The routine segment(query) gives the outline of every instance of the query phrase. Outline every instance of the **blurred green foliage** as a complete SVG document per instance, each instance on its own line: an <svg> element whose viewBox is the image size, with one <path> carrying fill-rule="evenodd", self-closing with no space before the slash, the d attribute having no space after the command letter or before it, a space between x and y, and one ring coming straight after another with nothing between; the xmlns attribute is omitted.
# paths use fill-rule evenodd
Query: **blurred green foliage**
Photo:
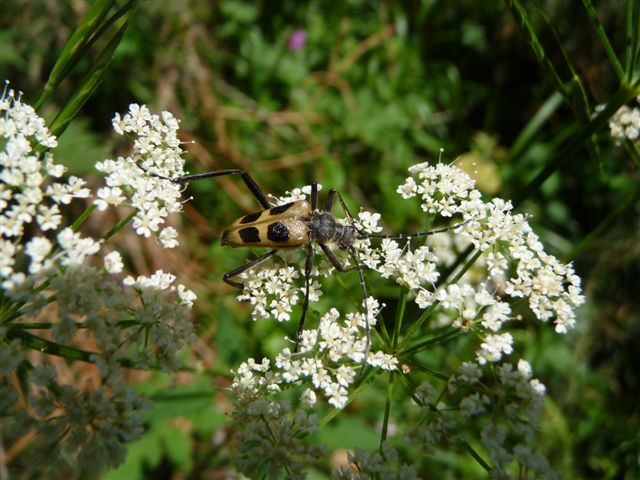
<svg viewBox="0 0 640 480"><path fill-rule="evenodd" d="M265 190L277 195L315 180L343 192L352 211L362 208L382 212L388 231L410 231L420 228L420 209L397 205L395 190L409 165L444 154L444 161L455 160L473 173L486 195L512 198L519 193L589 120L590 109L613 98L620 82L585 10L567 0L530 3L491 1L306 1L256 2L236 0L211 1L144 1L131 10L128 28L95 88L61 138L57 160L84 177L109 148L117 152L108 121L132 102L145 103L156 110L169 109L181 120L192 171L237 167L249 170ZM589 298L575 332L563 338L529 324L520 331L525 356L550 392L542 447L562 478L640 478L640 380L637 347L640 335L639 157L633 146L614 146L605 127L589 138L522 205L550 252L575 262ZM221 279L223 273L242 263L248 252L219 246L220 231L241 213L257 209L252 198L234 178L191 184L181 235L181 248L176 255L161 258L154 247L143 243L129 260L131 269L143 273L162 267L177 274L199 292L197 323L201 337L190 353L203 368L178 386L157 375L141 385L155 401L157 409L148 416L148 433L131 447L128 462L105 478L207 477L229 467L225 411L229 408L220 395L232 368L247 357L259 357L278 348L285 328L291 334L296 325L254 324ZM84 2L32 2L6 1L0 21L0 72L34 104L66 42L91 5ZM369 398L350 406L351 415L335 418L319 439L332 448L367 447L385 402ZM50 96L41 111L51 119L69 103L109 46L109 37L97 39ZM425 462L421 475L442 478L482 478L483 472L463 450L448 450ZM599 3L597 14L615 52L623 62L627 8L622 0ZM354 304L359 294L355 277L331 278L343 293L344 305ZM535 33L557 78L534 56L526 28ZM399 289L370 278L372 292L392 303ZM290 49L289 40L296 30L303 30L307 39L299 49ZM571 85L587 94L584 103L562 96ZM312 474L323 479L329 470L325 464ZM517 21L518 7L523 7L526 22Z"/></svg>

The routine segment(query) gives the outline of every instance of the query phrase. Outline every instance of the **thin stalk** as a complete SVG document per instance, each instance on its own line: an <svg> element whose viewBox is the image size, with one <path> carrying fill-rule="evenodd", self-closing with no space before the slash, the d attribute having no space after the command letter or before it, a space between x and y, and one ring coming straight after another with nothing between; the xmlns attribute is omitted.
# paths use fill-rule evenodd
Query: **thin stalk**
<svg viewBox="0 0 640 480"><path fill-rule="evenodd" d="M82 213L73 223L70 227L73 231L77 231L82 223L89 217L89 215L98 207L94 204L90 204Z"/></svg>
<svg viewBox="0 0 640 480"><path fill-rule="evenodd" d="M582 0L585 9L590 19L602 46L606 53L612 65L614 70L620 81L624 78L624 71L611 45L604 29L597 16L597 14L590 0Z"/></svg>
<svg viewBox="0 0 640 480"><path fill-rule="evenodd" d="M402 349L398 352L398 356L405 357L426 349L432 346L444 343L449 340L459 335L464 334L458 328L452 328L443 334L417 343L412 346Z"/></svg>
<svg viewBox="0 0 640 480"><path fill-rule="evenodd" d="M479 454L479 453L474 450L468 442L461 440L460 442L463 447L480 465L483 468L489 473L491 474L492 468Z"/></svg>
<svg viewBox="0 0 640 480"><path fill-rule="evenodd" d="M392 371L389 375L389 381L387 386L385 406L382 428L379 449L382 453L382 446L387 437L388 432L388 428L390 413L390 409L392 398L395 377L396 373Z"/></svg>
<svg viewBox="0 0 640 480"><path fill-rule="evenodd" d="M392 351L395 352L397 345L406 306L407 299L408 293L408 289L406 286L402 286L400 294L398 306L396 310L396 314L394 324L394 329L391 344Z"/></svg>
<svg viewBox="0 0 640 480"><path fill-rule="evenodd" d="M125 225L129 223L137 213L137 211L133 211L123 219L121 220L105 234L102 238L105 241L109 239L114 235L120 231Z"/></svg>

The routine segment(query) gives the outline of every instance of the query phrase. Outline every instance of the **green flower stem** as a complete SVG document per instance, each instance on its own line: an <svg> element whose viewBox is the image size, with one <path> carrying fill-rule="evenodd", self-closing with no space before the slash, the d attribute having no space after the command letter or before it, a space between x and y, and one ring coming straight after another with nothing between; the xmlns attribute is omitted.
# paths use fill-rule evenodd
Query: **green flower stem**
<svg viewBox="0 0 640 480"><path fill-rule="evenodd" d="M436 371L426 366L419 363L412 359L412 360L406 362L410 367L412 371L414 370L418 370L440 380L447 382L450 377L442 373Z"/></svg>
<svg viewBox="0 0 640 480"><path fill-rule="evenodd" d="M563 95L559 92L555 90L531 118L527 123L511 146L509 156L512 162L522 155L531 141L533 140L535 135L552 115L561 105L563 101Z"/></svg>
<svg viewBox="0 0 640 480"><path fill-rule="evenodd" d="M86 208L82 213L73 223L70 227L73 231L77 231L81 225L97 207L95 204L92 204Z"/></svg>
<svg viewBox="0 0 640 480"><path fill-rule="evenodd" d="M113 57L115 50L122 39L132 17L132 10L121 26L98 56L94 65L78 87L74 95L53 120L49 128L52 134L59 137L78 113L84 104L93 93L99 84L102 77Z"/></svg>
<svg viewBox="0 0 640 480"><path fill-rule="evenodd" d="M640 16L640 4L635 0L627 0L627 25L626 34L627 38L626 61L626 77L630 83L637 82L640 77Z"/></svg>
<svg viewBox="0 0 640 480"><path fill-rule="evenodd" d="M121 220L105 234L102 238L105 241L109 239L121 230L132 220L135 215L136 215L137 211L133 211L123 219Z"/></svg>
<svg viewBox="0 0 640 480"><path fill-rule="evenodd" d="M395 378L397 374L394 372L390 372L389 377L389 381L387 385L386 393L386 397L383 421L379 448L382 453L382 446L387 437L388 431L388 426L390 414L390 409L392 398L394 383Z"/></svg>
<svg viewBox="0 0 640 480"><path fill-rule="evenodd" d="M398 353L398 357L407 357L426 349L432 346L441 344L464 333L457 328L450 328L444 333L435 337L429 338L421 341L403 349L401 348Z"/></svg>
<svg viewBox="0 0 640 480"><path fill-rule="evenodd" d="M94 364L93 356L100 356L101 352L93 352L62 345L42 338L29 333L22 329L14 327L11 327L7 332L5 338L10 341L17 338L27 347L40 352L62 357L69 360L82 361ZM131 359L121 358L117 361L122 367L129 368L139 368ZM197 369L190 367L180 367L179 371L195 373ZM149 368L153 370L163 371L164 369L158 365L150 365Z"/></svg>
<svg viewBox="0 0 640 480"><path fill-rule="evenodd" d="M479 453L475 451L467 441L461 440L460 443L467 452L489 473L491 472L492 468L479 454Z"/></svg>
<svg viewBox="0 0 640 480"><path fill-rule="evenodd" d="M396 310L396 314L395 318L394 327L391 346L393 353L396 350L400 333L401 327L403 320L407 301L408 293L408 289L406 286L402 286L400 294L398 301L398 306Z"/></svg>
<svg viewBox="0 0 640 480"><path fill-rule="evenodd" d="M96 0L91 6L86 16L80 23L71 36L59 56L50 74L42 94L36 104L34 109L39 110L51 94L60 83L67 76L69 72L85 54L90 44L90 39L96 40L97 36L92 34L96 30L115 2L115 0Z"/></svg>

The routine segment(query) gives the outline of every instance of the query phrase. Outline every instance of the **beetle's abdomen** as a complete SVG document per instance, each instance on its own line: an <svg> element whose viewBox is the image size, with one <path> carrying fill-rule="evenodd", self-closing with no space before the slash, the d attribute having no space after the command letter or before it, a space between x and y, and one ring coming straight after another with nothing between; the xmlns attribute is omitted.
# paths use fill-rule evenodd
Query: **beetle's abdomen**
<svg viewBox="0 0 640 480"><path fill-rule="evenodd" d="M247 215L237 220L227 229L223 233L221 241L223 245L229 245L233 247L241 247L245 246L287 248L299 247L309 242L308 228L305 222L311 215L310 205L305 201L297 201Z"/></svg>

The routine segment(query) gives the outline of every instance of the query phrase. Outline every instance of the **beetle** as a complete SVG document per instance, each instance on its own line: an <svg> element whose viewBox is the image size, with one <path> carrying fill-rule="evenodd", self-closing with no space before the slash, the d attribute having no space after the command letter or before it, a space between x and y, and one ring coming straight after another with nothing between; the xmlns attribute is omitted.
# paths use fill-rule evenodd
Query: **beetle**
<svg viewBox="0 0 640 480"><path fill-rule="evenodd" d="M338 272L357 270L365 305L366 353L370 345L370 331L366 301L368 295L362 267L355 248L356 241L370 238L407 240L452 230L465 224L471 220L448 227L410 234L369 234L359 230L340 193L333 189L329 190L321 209L318 208L318 182L312 182L310 199L294 201L281 205L272 205L267 196L247 172L240 169L226 169L171 178L148 171L153 176L179 184L185 184L198 180L227 175L239 175L261 206L262 210L245 215L235 221L222 232L221 244L233 247L266 247L270 250L245 264L228 272L223 276L223 280L230 285L240 289L244 288L243 283L233 279L264 262L282 249L306 248L306 255L304 271L305 287L301 316L296 336L295 352L301 337L309 304L310 281L314 258L313 243L317 244ZM332 249L334 245L341 250L347 251L355 264L350 266L344 266ZM342 223L331 213L336 197L347 219L347 224Z"/></svg>

